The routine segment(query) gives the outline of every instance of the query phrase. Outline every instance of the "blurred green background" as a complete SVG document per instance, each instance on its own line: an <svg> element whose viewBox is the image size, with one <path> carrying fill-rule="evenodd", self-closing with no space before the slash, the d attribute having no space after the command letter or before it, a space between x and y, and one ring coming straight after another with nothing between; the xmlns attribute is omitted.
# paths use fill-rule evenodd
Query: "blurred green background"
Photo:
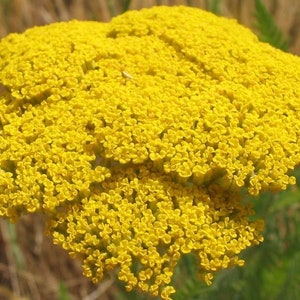
<svg viewBox="0 0 300 300"><path fill-rule="evenodd" d="M300 300L300 190L299 184L277 194L265 193L257 198L247 199L253 203L257 213L255 217L265 219L264 243L245 251L242 256L247 261L243 268L238 267L218 273L212 286L209 287L198 281L195 275L194 261L192 256L184 257L177 268L175 279L178 291L175 295L175 300L287 300ZM109 21L112 17L130 9L138 9L155 5L189 5L209 10L217 14L235 18L241 23L253 29L260 39L267 42L280 49L300 55L300 0L251 0L247 1L237 0L168 0L97 0L0 0L0 38L11 32L21 32L29 27L46 24L61 20L78 19ZM35 214L30 216L25 216L15 225L3 220L0 221L0 299L23 300L82 300L114 300L149 299L142 295L125 292L122 286L110 279L105 280L98 285L94 285L81 275L80 262L71 259L62 249L53 245L50 239L44 235L45 217ZM300 170L296 169L295 175L300 183Z"/></svg>

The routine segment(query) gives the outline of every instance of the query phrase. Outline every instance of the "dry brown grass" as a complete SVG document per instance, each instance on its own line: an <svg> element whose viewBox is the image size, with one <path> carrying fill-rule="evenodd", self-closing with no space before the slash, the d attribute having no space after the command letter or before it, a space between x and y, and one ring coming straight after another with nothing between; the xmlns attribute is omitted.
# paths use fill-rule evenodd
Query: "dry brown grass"
<svg viewBox="0 0 300 300"><path fill-rule="evenodd" d="M113 280L105 280L98 285L94 285L82 275L81 267L79 261L71 259L66 252L59 247L52 244L51 239L44 234L45 221L43 216L34 213L34 215L22 217L16 226L11 226L8 221L0 220L0 227L0 299L21 300L54 300L59 299L61 282L67 288L70 300L97 300L95 299L108 300L115 299L116 288L113 285Z"/></svg>
<svg viewBox="0 0 300 300"><path fill-rule="evenodd" d="M94 285L81 275L81 269L79 263L71 258L61 249L53 245L50 239L44 235L44 221L42 216L37 215L23 217L15 227L10 227L6 221L0 221L0 299L23 300L52 300L58 299L60 282L64 283L73 299L96 300L94 299L109 300L115 299L116 289L112 281L105 281L98 285ZM20 32L29 27L46 24L61 20L82 19L108 21L115 15L122 13L124 9L125 0L25 0L0 0L0 38L11 32ZM266 0L268 7L273 13L279 26L290 39L291 43L290 51L300 55L300 0ZM222 14L236 18L242 23L251 26L253 19L254 1L228 0L222 0L221 5ZM138 9L155 5L188 5L206 8L209 0L131 0L130 9ZM17 229L15 237L13 229Z"/></svg>

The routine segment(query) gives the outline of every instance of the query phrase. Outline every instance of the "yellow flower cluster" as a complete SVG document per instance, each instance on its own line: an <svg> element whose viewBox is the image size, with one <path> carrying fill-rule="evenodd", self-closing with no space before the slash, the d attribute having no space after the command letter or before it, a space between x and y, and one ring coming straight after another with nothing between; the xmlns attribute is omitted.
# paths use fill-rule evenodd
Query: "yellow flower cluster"
<svg viewBox="0 0 300 300"><path fill-rule="evenodd" d="M288 173L300 163L300 58L284 53L258 41L256 36L233 20L229 20L195 8L162 6L126 13L113 19L110 23L71 21L33 28L22 34L11 34L0 42L0 215L15 220L24 213L39 211L49 216L49 231L54 241L83 262L84 274L96 282L106 275L117 273L118 278L125 283L128 290L135 288L163 299L169 299L174 290L172 276L179 259L183 254L192 253L198 258L199 271L207 283L211 282L213 272L243 262L237 256L242 250L261 241L262 223L248 220L252 212L249 207L241 204L241 194L246 191L253 196L264 190L278 191L296 182Z"/></svg>
<svg viewBox="0 0 300 300"><path fill-rule="evenodd" d="M170 284L174 270L182 254L194 253L198 259L205 281L210 285L213 272L237 264L243 265L243 261L238 259L237 255L242 250L254 243L261 241L260 233L262 228L261 222L249 223L246 218L252 213L250 208L242 205L238 194L230 191L224 191L219 185L212 185L208 188L192 185L188 186L177 183L168 176L155 171L152 163L141 166L132 166L128 168L121 166L114 168L110 180L102 184L103 192L94 192L91 197L82 199L81 203L73 206L70 213L69 211L58 214L56 219L52 221L49 227L55 240L76 257L79 253L83 260L84 274L97 282L104 274L118 269L118 278L126 283L126 288L130 290L135 287L144 292L149 292L154 296L173 293L174 289Z"/></svg>

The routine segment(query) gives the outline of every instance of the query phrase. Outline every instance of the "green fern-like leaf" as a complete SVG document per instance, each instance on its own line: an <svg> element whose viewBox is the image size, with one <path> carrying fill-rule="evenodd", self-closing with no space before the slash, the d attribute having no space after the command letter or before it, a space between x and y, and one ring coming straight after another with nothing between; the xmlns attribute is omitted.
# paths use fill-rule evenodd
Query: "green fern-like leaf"
<svg viewBox="0 0 300 300"><path fill-rule="evenodd" d="M273 17L267 9L262 0L255 0L255 15L256 21L255 26L259 33L258 36L261 41L266 42L277 48L287 52L288 48L289 42L287 38L285 38L282 32L278 27Z"/></svg>
<svg viewBox="0 0 300 300"><path fill-rule="evenodd" d="M125 0L123 8L124 12L128 11L130 7L131 1L132 0Z"/></svg>
<svg viewBox="0 0 300 300"><path fill-rule="evenodd" d="M217 15L221 15L221 7L220 9L221 0L206 0L205 3L206 10L210 11L215 14Z"/></svg>

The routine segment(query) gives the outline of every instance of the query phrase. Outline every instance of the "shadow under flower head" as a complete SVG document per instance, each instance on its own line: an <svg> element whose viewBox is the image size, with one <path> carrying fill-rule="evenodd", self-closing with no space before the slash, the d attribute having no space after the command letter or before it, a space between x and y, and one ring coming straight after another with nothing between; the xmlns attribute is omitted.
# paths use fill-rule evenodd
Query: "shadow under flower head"
<svg viewBox="0 0 300 300"><path fill-rule="evenodd" d="M22 213L40 211L50 216L49 230L56 243L60 244L73 255L82 259L85 275L98 282L104 274L117 270L119 279L125 282L128 289L136 288L165 299L174 291L170 279L181 255L192 252L198 257L200 271L204 271L206 283L210 283L212 272L241 262L236 256L245 248L261 241L261 223L248 221L251 209L241 204L241 190L256 196L262 190L278 191L295 182L295 178L288 175L299 163L300 101L300 61L298 57L284 53L258 41L256 36L236 22L195 8L161 6L139 11L131 11L115 18L109 23L78 21L63 22L30 29L22 34L12 34L0 41L0 187L0 215L16 220Z"/></svg>

